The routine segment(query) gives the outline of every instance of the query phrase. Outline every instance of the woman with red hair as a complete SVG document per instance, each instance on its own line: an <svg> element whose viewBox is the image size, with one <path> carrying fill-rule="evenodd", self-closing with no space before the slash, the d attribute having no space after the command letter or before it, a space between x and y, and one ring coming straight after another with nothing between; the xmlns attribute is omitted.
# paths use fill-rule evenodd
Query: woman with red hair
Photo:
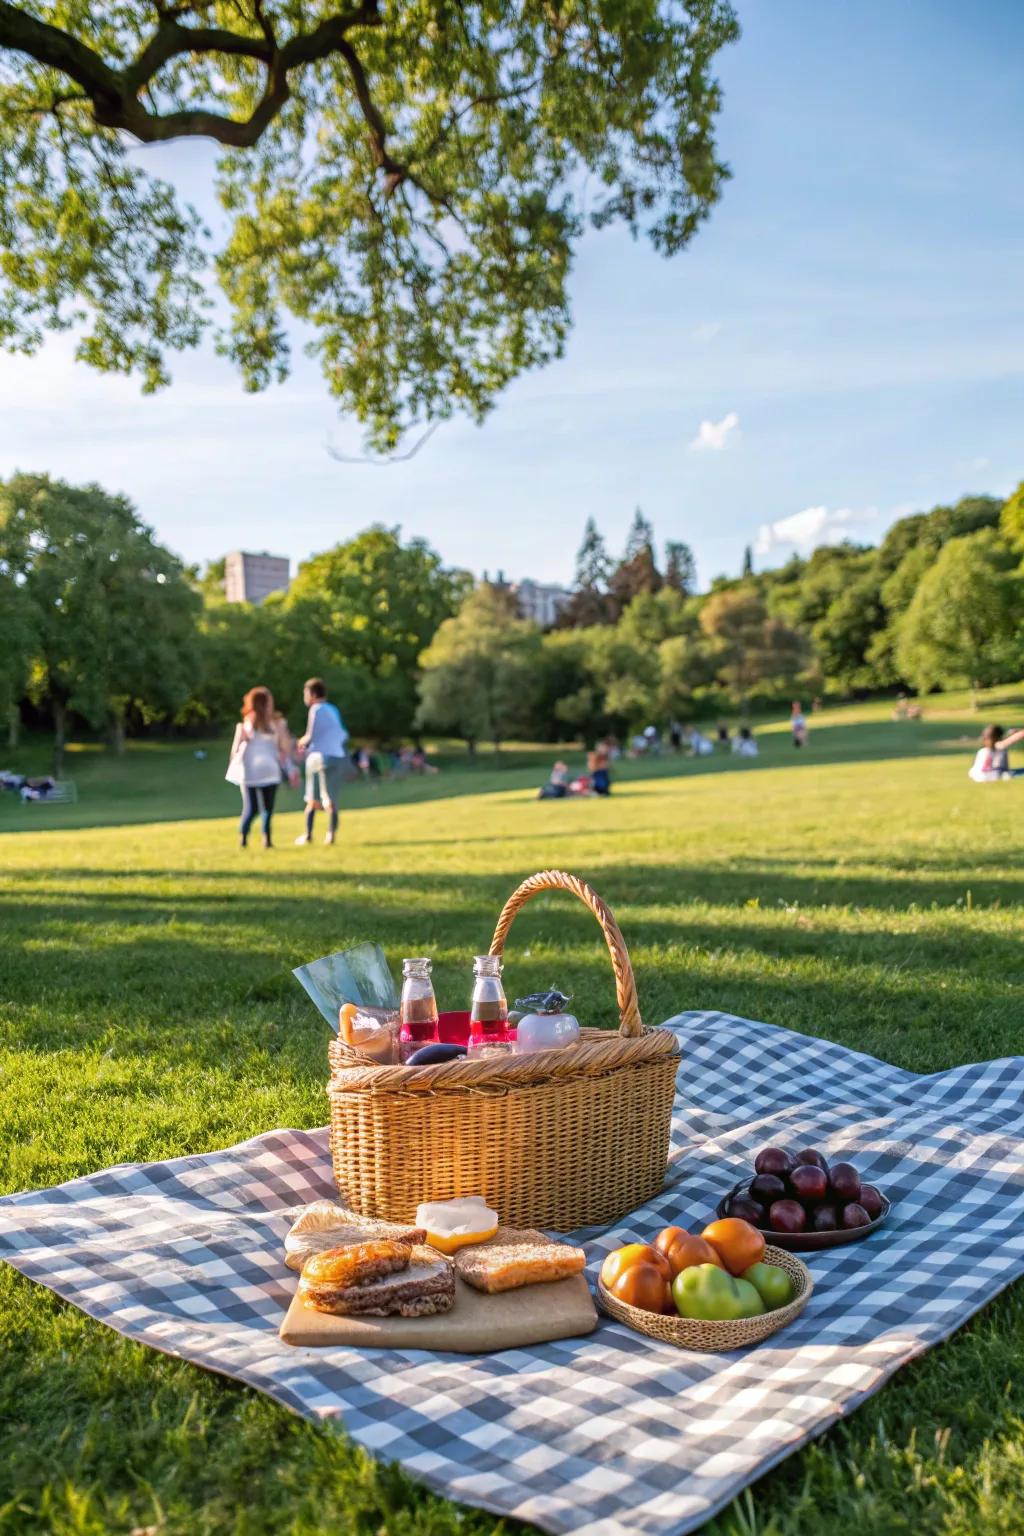
<svg viewBox="0 0 1024 1536"><path fill-rule="evenodd" d="M246 847L250 828L258 811L261 819L263 848L272 848L271 825L277 788L282 780L289 756L289 745L279 718L275 718L274 703L270 690L264 687L253 687L243 700L240 720L236 727L226 778L240 787L242 798L242 812L239 825L240 847Z"/></svg>

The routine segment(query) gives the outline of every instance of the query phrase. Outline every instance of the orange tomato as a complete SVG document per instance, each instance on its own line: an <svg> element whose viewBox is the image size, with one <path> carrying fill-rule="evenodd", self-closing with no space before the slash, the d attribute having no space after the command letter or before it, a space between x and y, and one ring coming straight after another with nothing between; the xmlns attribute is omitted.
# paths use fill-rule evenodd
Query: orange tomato
<svg viewBox="0 0 1024 1536"><path fill-rule="evenodd" d="M612 1290L617 1279L631 1268L641 1263L652 1264L659 1270L666 1284L670 1284L673 1277L671 1266L666 1256L649 1244L633 1243L617 1249L607 1256L602 1266L601 1281L607 1290Z"/></svg>
<svg viewBox="0 0 1024 1536"><path fill-rule="evenodd" d="M638 1261L622 1271L610 1286L605 1287L618 1299L642 1310L658 1313L666 1312L671 1298L669 1286L662 1269L656 1264L648 1261Z"/></svg>
<svg viewBox="0 0 1024 1536"><path fill-rule="evenodd" d="M663 1229L655 1240L654 1247L668 1259L674 1277L684 1269L704 1263L712 1263L721 1268L726 1267L717 1251L705 1238L674 1226Z"/></svg>
<svg viewBox="0 0 1024 1536"><path fill-rule="evenodd" d="M724 1267L735 1276L739 1276L752 1265L763 1261L766 1243L763 1233L746 1221L736 1217L727 1217L715 1221L705 1228L701 1235L718 1253Z"/></svg>

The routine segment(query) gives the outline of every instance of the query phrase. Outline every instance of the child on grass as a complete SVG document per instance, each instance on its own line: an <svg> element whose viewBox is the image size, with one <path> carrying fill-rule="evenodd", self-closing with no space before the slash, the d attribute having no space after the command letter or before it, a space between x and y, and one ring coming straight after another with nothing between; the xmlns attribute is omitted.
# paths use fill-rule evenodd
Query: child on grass
<svg viewBox="0 0 1024 1536"><path fill-rule="evenodd" d="M988 725L982 733L982 747L978 750L968 776L977 783L986 783L1019 776L1022 770L1010 770L1007 750L1016 743L1024 739L1024 728L1005 735L1000 725Z"/></svg>

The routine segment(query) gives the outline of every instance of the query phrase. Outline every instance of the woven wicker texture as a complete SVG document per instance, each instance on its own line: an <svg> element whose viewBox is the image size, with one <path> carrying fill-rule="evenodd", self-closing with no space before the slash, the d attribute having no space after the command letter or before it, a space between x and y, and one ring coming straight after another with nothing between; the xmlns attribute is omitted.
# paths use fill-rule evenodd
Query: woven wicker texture
<svg viewBox="0 0 1024 1536"><path fill-rule="evenodd" d="M629 1305L610 1295L598 1279L597 1302L602 1311L636 1331L681 1348L717 1353L751 1346L760 1342L786 1326L802 1313L813 1291L813 1280L809 1269L793 1253L768 1245L764 1261L782 1268L790 1275L795 1287L794 1298L784 1307L750 1318L733 1321L697 1320L647 1312Z"/></svg>
<svg viewBox="0 0 1024 1536"><path fill-rule="evenodd" d="M585 1028L578 1046L532 1054L463 1059L428 1067L374 1066L337 1039L329 1046L332 1161L337 1184L356 1211L390 1220L412 1221L419 1202L469 1194L483 1194L508 1224L568 1231L580 1226L609 1223L656 1193L664 1179L677 1060L674 1037L667 1031L642 1028L632 967L621 933L608 907L583 880L550 870L523 882L500 914L490 952L501 954L514 916L530 898L544 891L565 890L584 902L601 924L612 961L621 1022L619 1035Z"/></svg>

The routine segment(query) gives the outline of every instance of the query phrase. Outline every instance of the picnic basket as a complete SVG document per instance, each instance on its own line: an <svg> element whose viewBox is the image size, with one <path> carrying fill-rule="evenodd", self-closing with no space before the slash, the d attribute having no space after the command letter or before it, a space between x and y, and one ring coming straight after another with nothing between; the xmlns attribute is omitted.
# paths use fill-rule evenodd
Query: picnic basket
<svg viewBox="0 0 1024 1536"><path fill-rule="evenodd" d="M609 908L589 885L572 874L546 870L524 881L504 904L489 950L501 956L514 917L531 898L548 891L565 891L582 900L600 923L611 959L620 1019L619 1034L584 1027L578 1046L532 1054L464 1059L432 1066L373 1065L337 1038L330 1043L330 1144L335 1180L351 1207L365 1216L412 1223L419 1202L472 1194L484 1196L506 1224L560 1231L610 1223L657 1193L665 1177L678 1048L672 1032L642 1026L633 970L622 934Z"/></svg>

